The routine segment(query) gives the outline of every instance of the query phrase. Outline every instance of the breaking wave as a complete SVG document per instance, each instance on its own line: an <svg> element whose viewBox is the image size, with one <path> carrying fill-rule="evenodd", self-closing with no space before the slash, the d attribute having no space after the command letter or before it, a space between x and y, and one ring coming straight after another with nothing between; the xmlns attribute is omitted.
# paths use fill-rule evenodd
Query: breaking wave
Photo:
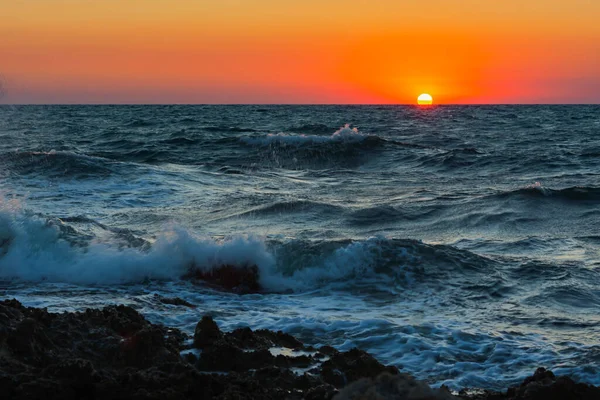
<svg viewBox="0 0 600 400"><path fill-rule="evenodd" d="M351 124L347 124L328 136L298 134L280 133L257 137L245 137L239 138L243 143L254 146L269 146L273 145L296 146L337 143L349 144L366 142L377 143L383 140L377 136L365 134L359 132L358 128L349 126Z"/></svg>
<svg viewBox="0 0 600 400"><path fill-rule="evenodd" d="M314 241L294 239L266 241L256 237L237 237L222 239L200 238L188 231L177 227L168 228L150 244L126 229L110 228L93 220L81 217L47 219L5 207L0 213L0 278L85 284L108 284L137 283L149 280L176 280L188 273L190 268L207 271L223 265L243 266L254 265L258 267L260 282L266 291L305 290L334 282L358 283L363 278L381 278L381 282L391 281L400 286L418 281L435 283L442 282L465 273L477 273L494 263L490 260L449 246L430 245L414 240L379 237L363 240L334 240ZM91 224L113 235L111 239L101 240L93 235L83 236L70 224ZM129 246L122 246L123 241L130 241Z"/></svg>

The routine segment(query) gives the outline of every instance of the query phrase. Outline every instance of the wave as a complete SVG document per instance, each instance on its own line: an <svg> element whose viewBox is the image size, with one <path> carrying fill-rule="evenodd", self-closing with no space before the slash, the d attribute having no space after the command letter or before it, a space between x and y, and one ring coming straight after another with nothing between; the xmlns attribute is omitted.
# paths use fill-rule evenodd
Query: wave
<svg viewBox="0 0 600 400"><path fill-rule="evenodd" d="M231 133L245 133L258 132L254 129L235 126L205 126L200 128L204 131L210 132Z"/></svg>
<svg viewBox="0 0 600 400"><path fill-rule="evenodd" d="M263 242L251 239L238 238L220 243L213 240L201 240L194 237L187 231L175 228L161 234L148 250L125 248L92 240L85 247L75 246L64 238L59 227L47 220L19 212L2 211L0 215L0 278L85 284L103 284L138 283L149 279L166 280L178 279L187 273L191 267L207 270L223 264L256 264L264 270L273 266L272 257L266 250Z"/></svg>
<svg viewBox="0 0 600 400"><path fill-rule="evenodd" d="M114 168L118 163L106 158L74 153L69 151L58 151L52 150L47 152L41 151L11 152L0 155L0 159L7 169L15 173L24 174L34 174L38 173L55 177L74 177L83 178L89 176L105 176L114 173Z"/></svg>
<svg viewBox="0 0 600 400"><path fill-rule="evenodd" d="M375 135L364 134L347 124L332 134L327 136L285 133L271 134L264 136L248 136L237 138L238 143L250 149L250 155L245 155L245 159L256 159L256 163L275 165L279 168L294 169L324 169L333 166L337 168L354 168L360 164L376 161L380 158L372 157L373 152L382 150L389 142Z"/></svg>
<svg viewBox="0 0 600 400"><path fill-rule="evenodd" d="M474 148L461 148L448 150L444 150L437 148L430 148L434 151L420 157L421 166L426 167L437 167L445 169L463 168L471 166L480 161L480 156L486 154Z"/></svg>
<svg viewBox="0 0 600 400"><path fill-rule="evenodd" d="M368 282L376 282L386 287L390 285L409 286L420 282L442 287L461 276L485 272L489 276L492 261L469 252L448 246L430 245L415 240L378 237L365 240L315 241L292 239L284 241L267 241L251 236L222 239L200 238L185 229L173 227L162 232L151 245L123 247L117 243L136 237L130 230L111 229L95 221L80 217L59 220L30 215L22 211L9 210L5 207L0 214L0 278L33 281L46 281L82 284L110 284L139 283L149 280L179 280L192 270L209 271L224 265L243 267L254 264L259 272L259 282L266 291L279 292L283 290L302 291L329 284L358 285ZM115 233L120 241L109 242L88 236L86 245L75 244L68 235L76 235L78 231L65 229L67 223L92 223Z"/></svg>
<svg viewBox="0 0 600 400"><path fill-rule="evenodd" d="M125 127L134 128L141 128L155 126L157 123L153 121L146 120L137 118L139 119L134 119L124 124Z"/></svg>
<svg viewBox="0 0 600 400"><path fill-rule="evenodd" d="M157 146L153 146L150 148L138 148L125 152L121 152L117 155L115 155L115 159L122 160L128 162L151 164L165 162L173 158L173 155L169 153L166 149Z"/></svg>
<svg viewBox="0 0 600 400"><path fill-rule="evenodd" d="M431 286L441 290L448 287L448 283L469 284L472 275L486 273L488 277L493 276L493 261L466 251L443 245L430 245L417 240L374 237L366 240L326 240L322 241L294 240L278 248L275 253L278 264L277 270L285 280L271 278L279 285L291 285L293 289L307 289L326 284L336 283L345 286L368 286L373 290L381 288L387 291L397 288L413 288L419 285Z"/></svg>
<svg viewBox="0 0 600 400"><path fill-rule="evenodd" d="M353 212L350 216L348 221L351 225L360 226L366 226L383 224L394 223L401 220L410 220L415 219L418 217L415 212L411 213L391 206L381 205L373 207L361 209Z"/></svg>
<svg viewBox="0 0 600 400"><path fill-rule="evenodd" d="M343 211L342 207L329 204L316 202L305 200L295 200L293 201L283 201L274 203L244 211L238 214L235 214L235 217L250 216L270 216L274 214L279 214L283 213L287 214L295 212L318 213L339 213Z"/></svg>
<svg viewBox="0 0 600 400"><path fill-rule="evenodd" d="M334 128L324 124L314 123L316 124L307 124L296 126L290 127L289 130L291 132L305 133L318 134L327 134L330 132L335 130L335 126Z"/></svg>
<svg viewBox="0 0 600 400"><path fill-rule="evenodd" d="M161 143L171 145L191 145L200 143L201 141L197 139L193 139L186 137L176 136L178 137L174 137L167 139L162 140Z"/></svg>
<svg viewBox="0 0 600 400"><path fill-rule="evenodd" d="M382 142L384 140L377 136L360 133L356 127L352 128L349 123L329 136L281 133L257 137L243 137L239 139L244 143L253 146L270 146L274 145L289 146L299 146L321 144L340 144L369 143L373 144Z"/></svg>
<svg viewBox="0 0 600 400"><path fill-rule="evenodd" d="M577 186L560 189L554 189L543 187L541 183L537 182L526 187L511 191L501 193L494 196L501 198L528 198L553 199L565 201L584 202L593 202L600 201L600 188L588 186Z"/></svg>

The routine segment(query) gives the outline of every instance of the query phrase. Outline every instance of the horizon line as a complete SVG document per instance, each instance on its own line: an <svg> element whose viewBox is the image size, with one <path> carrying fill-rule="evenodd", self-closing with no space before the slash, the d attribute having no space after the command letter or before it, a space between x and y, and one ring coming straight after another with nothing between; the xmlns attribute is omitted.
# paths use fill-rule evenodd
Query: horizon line
<svg viewBox="0 0 600 400"><path fill-rule="evenodd" d="M459 106L585 106L600 106L600 102L596 103L441 103L429 105L421 105L414 103L132 103L36 103L4 103L0 102L0 106L410 106L426 108L430 107Z"/></svg>

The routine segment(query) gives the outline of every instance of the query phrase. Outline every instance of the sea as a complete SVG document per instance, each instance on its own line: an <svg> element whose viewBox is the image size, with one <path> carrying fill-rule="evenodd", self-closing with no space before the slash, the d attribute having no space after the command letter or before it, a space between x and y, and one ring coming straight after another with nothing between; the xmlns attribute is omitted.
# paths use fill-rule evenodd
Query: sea
<svg viewBox="0 0 600 400"><path fill-rule="evenodd" d="M202 315L212 315L224 331L246 326L286 331L311 345L330 345L344 351L357 347L431 384L501 390L520 381L541 366L583 382L600 385L600 105L395 106L190 105L48 106L7 106L0 106L0 298L15 298L29 306L44 307L53 312L78 311L114 304L129 304L151 321L192 333ZM262 292L244 295L183 278L190 269L208 270L221 265L257 265ZM194 304L194 308L163 304L161 297L178 297Z"/></svg>

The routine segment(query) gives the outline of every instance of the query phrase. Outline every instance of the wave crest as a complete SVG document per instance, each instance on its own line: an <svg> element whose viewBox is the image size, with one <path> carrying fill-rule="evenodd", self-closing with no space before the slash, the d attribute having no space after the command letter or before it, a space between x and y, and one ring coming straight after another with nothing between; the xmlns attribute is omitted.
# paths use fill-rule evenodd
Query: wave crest
<svg viewBox="0 0 600 400"><path fill-rule="evenodd" d="M265 241L255 237L237 237L224 239L198 238L189 231L175 227L166 230L150 245L124 247L117 243L132 232L107 227L94 221L90 222L114 233L115 238L112 242L99 240L91 234L77 244L70 236L80 234L74 229L70 229L68 223L86 223L86 219L81 217L61 220L40 218L21 211L10 211L4 208L0 215L0 278L85 284L103 284L138 283L149 279L164 280L177 280L189 273L191 268L206 272L225 265L242 267L252 265L257 267L261 286L267 291L279 292L283 290L302 291L329 284L355 285L365 283L389 285L391 277L393 285L405 286L420 283L442 285L461 276L485 271L491 260L448 246L429 245L415 240L378 237L365 240L336 240L313 241L293 239L282 241Z"/></svg>
<svg viewBox="0 0 600 400"><path fill-rule="evenodd" d="M245 137L239 138L243 143L254 146L266 146L275 145L296 146L320 144L341 143L360 143L366 141L379 141L383 140L374 135L363 134L359 132L358 128L352 126L347 124L328 136L297 134L281 133L258 137Z"/></svg>
<svg viewBox="0 0 600 400"><path fill-rule="evenodd" d="M586 202L591 201L595 202L600 200L600 188L596 187L582 186L577 186L560 189L553 189L545 187L539 182L535 182L535 183L524 188L499 194L498 196L502 198L518 197L533 198L545 198L566 201L582 201Z"/></svg>
<svg viewBox="0 0 600 400"><path fill-rule="evenodd" d="M0 159L10 171L21 174L35 174L39 173L53 177L69 177L104 176L109 175L113 173L116 162L105 158L92 156L66 151L58 151L52 150L47 152L39 151L11 152L0 155Z"/></svg>

